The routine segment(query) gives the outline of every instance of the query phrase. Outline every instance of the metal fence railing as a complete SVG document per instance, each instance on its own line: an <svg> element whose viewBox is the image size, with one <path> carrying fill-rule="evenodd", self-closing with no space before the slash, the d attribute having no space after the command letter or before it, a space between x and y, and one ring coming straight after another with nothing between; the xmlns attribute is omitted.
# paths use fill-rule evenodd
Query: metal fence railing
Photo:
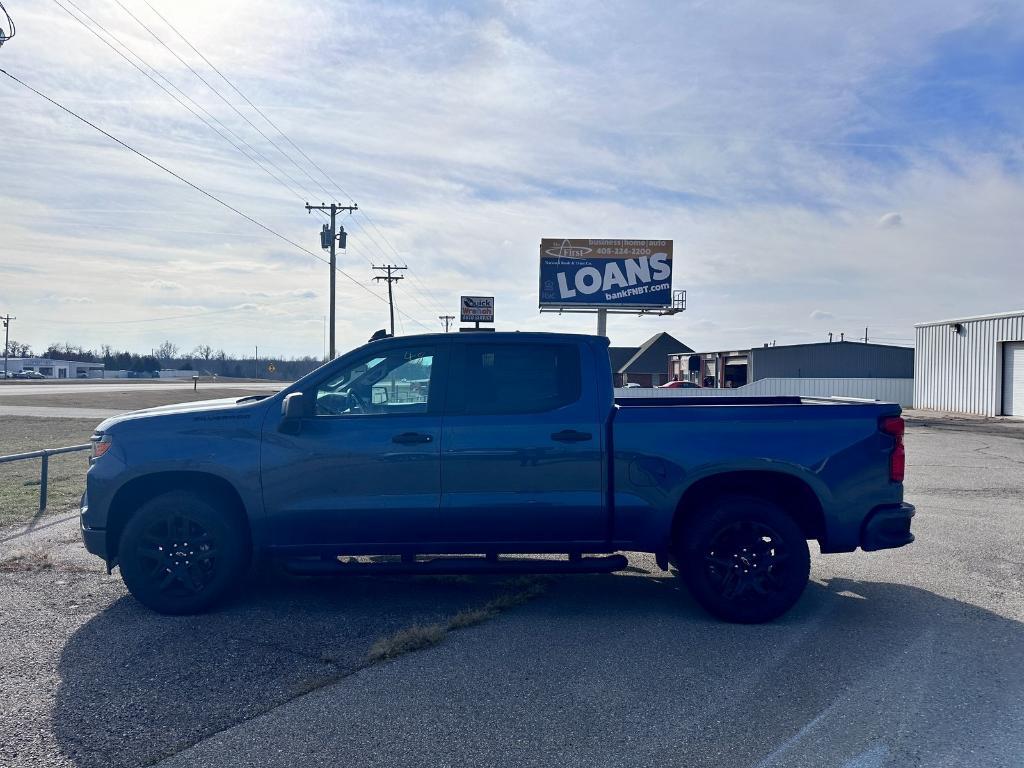
<svg viewBox="0 0 1024 768"><path fill-rule="evenodd" d="M91 450L91 444L78 445L48 449L8 455L0 456L0 464L11 462L38 458L41 459L40 478L39 509L40 514L45 511L47 504L48 476L49 472L49 456Z"/></svg>

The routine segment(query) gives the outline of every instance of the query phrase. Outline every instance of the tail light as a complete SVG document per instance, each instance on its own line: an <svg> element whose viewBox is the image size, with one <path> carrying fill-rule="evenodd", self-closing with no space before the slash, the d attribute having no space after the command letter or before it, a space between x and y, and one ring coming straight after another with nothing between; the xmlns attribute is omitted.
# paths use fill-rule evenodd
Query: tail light
<svg viewBox="0 0 1024 768"><path fill-rule="evenodd" d="M890 456L890 480L894 482L903 483L905 474L906 460L905 447L903 441L905 430L905 423L902 417L897 416L883 418L880 423L880 430L885 434L893 438L896 443Z"/></svg>

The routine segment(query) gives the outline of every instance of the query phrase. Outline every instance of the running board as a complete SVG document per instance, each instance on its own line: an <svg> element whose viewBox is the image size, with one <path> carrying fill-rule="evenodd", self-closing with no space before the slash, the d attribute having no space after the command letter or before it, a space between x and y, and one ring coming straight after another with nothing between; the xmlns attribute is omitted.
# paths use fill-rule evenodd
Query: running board
<svg viewBox="0 0 1024 768"><path fill-rule="evenodd" d="M607 573L625 569L629 565L625 555L617 554L608 556L572 557L568 560L558 560L523 558L455 558L439 557L421 561L385 562L342 562L337 560L309 559L297 559L285 561L284 568L290 573L298 575L363 574L405 574L428 575L489 574L524 573L539 574L580 573Z"/></svg>

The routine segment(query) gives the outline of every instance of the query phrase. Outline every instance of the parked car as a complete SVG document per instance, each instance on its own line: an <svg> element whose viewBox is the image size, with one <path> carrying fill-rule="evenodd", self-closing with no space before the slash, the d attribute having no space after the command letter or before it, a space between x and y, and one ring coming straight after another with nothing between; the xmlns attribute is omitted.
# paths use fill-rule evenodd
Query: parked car
<svg viewBox="0 0 1024 768"><path fill-rule="evenodd" d="M641 388L641 384L634 382L628 382L624 384L624 388L630 389L633 388Z"/></svg>
<svg viewBox="0 0 1024 768"><path fill-rule="evenodd" d="M712 399L614 398L606 338L591 336L501 332L486 334L436 334L376 340L323 366L275 395L224 399L159 407L113 417L96 427L80 526L87 549L119 569L131 594L154 610L175 615L205 610L230 595L251 563L277 559L294 573L609 572L628 567L623 551L651 552L662 570L674 565L697 601L715 616L736 622L766 622L796 603L809 579L809 539L825 553L900 547L911 542L912 506L903 502L903 422L898 404L791 397ZM404 379L430 382L422 398L394 398ZM340 560L341 556L401 555L392 562ZM568 559L513 558L507 553L568 554Z"/></svg>
<svg viewBox="0 0 1024 768"><path fill-rule="evenodd" d="M687 381L674 380L661 385L659 388L699 388L699 385L693 382Z"/></svg>
<svg viewBox="0 0 1024 768"><path fill-rule="evenodd" d="M79 371L77 374L77 378L80 379L88 379L89 377L87 372L83 371Z"/></svg>
<svg viewBox="0 0 1024 768"><path fill-rule="evenodd" d="M36 371L30 370L23 370L14 374L12 378L21 379L45 379L46 376Z"/></svg>

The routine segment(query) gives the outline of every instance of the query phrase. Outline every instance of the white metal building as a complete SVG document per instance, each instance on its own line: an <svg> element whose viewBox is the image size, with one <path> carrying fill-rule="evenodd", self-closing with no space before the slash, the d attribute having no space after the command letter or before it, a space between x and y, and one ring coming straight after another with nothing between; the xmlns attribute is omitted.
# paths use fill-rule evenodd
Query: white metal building
<svg viewBox="0 0 1024 768"><path fill-rule="evenodd" d="M8 357L7 362L7 369L9 373L15 373L23 371L35 371L49 378L63 379L68 378L80 378L83 374L88 377L98 377L102 376L104 365L102 363L71 361L34 357L23 358L19 357ZM0 353L0 378L3 378L4 362Z"/></svg>
<svg viewBox="0 0 1024 768"><path fill-rule="evenodd" d="M919 324L915 326L916 345L914 399L914 407L991 416L1003 415L1024 417L1024 311L1013 312Z"/></svg>

